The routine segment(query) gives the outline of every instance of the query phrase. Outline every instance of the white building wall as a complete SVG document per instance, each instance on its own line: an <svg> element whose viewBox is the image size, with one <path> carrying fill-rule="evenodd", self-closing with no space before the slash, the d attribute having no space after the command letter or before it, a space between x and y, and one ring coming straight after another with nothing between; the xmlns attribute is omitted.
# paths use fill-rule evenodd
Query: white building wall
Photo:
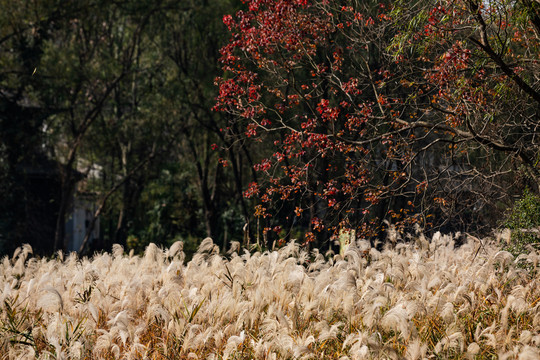
<svg viewBox="0 0 540 360"><path fill-rule="evenodd" d="M66 224L66 233L67 244L66 251L69 252L78 251L84 239L87 230L92 220L93 215L95 211L95 205L92 201L84 200L86 199L74 198L73 210L69 220ZM99 237L99 220L98 218L90 237L90 242Z"/></svg>

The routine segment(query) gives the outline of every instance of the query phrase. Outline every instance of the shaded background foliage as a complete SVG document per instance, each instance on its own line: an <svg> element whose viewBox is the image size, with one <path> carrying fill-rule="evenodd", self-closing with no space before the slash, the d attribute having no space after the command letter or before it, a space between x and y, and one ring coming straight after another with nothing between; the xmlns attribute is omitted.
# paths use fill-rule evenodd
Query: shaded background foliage
<svg viewBox="0 0 540 360"><path fill-rule="evenodd" d="M100 218L100 241L93 244L94 248L107 248L114 242L126 244L128 237L133 248L141 249L150 242L167 244L180 238L187 240L211 236L219 243L243 236L242 227L248 215L240 189L248 170L239 156L243 146L225 138L219 130L226 125L226 117L211 111L215 95L213 80L220 72L218 61L219 49L227 38L221 15L235 10L238 5L235 1L68 1L37 0L33 1L2 1L3 12L0 16L0 164L2 171L0 186L2 195L0 228L1 250L4 254L27 241L39 252L49 253L66 247L64 229L74 193L86 195L97 205L92 218ZM234 173L218 164L218 157L228 157L236 166ZM215 142L224 146L222 153L210 149Z"/></svg>
<svg viewBox="0 0 540 360"><path fill-rule="evenodd" d="M539 93L538 64L539 9L536 1L493 2L493 17L475 10L476 1L446 2L429 1L384 3L370 2L194 0L182 1L97 0L65 1L50 0L0 1L0 129L0 253L8 253L23 243L31 243L36 251L45 255L67 247L65 227L75 195L95 203L82 251L106 249L116 242L140 251L150 242L166 245L180 239L195 248L200 239L209 235L222 248L232 240L270 245L295 238L325 243L332 232L348 227L375 237L390 223L409 230L414 222L436 229L487 232L527 186L538 192L538 105L533 93ZM336 90L337 81L348 82L357 75L359 93L354 94L355 110L338 109L348 97ZM258 74L242 83L253 86L242 94L237 87L223 95L224 84L234 85L243 70ZM274 116L268 124L253 114L249 104L255 104ZM319 85L308 102L294 86ZM86 242L99 219L99 241ZM507 74L510 64L530 90ZM254 46L268 46L262 58L254 58ZM296 137L285 129L306 129L311 133ZM327 140L334 131L343 137L333 144ZM314 166L308 177L301 169L306 162ZM502 15L511 26L502 26L495 15ZM484 28L477 15L485 14L488 24ZM284 157L288 163L288 173L279 166ZM481 42L484 30L491 47ZM310 56L294 58L302 49ZM282 155L303 152L294 159ZM292 18L278 16L285 9ZM349 116L358 116L359 122L352 123Z"/></svg>

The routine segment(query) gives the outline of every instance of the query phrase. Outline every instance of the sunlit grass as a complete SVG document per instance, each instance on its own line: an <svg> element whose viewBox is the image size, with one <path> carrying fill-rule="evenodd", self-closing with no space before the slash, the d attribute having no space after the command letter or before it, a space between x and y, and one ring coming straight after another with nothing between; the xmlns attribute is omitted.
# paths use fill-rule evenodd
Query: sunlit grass
<svg viewBox="0 0 540 360"><path fill-rule="evenodd" d="M112 252L81 259L60 254L55 260L33 258L29 246L19 249L12 258L4 258L0 265L0 354L2 359L299 359L420 359L427 358L450 359L540 359L540 289L537 277L539 254L535 251L517 260L494 240L473 240L456 249L451 237L437 234L429 241L422 236L409 243L378 251L365 242L351 245L343 257L309 252L292 243L275 252L230 254L225 258L208 238L190 262L185 264L180 242L165 250L150 245L142 257L124 254L122 247L115 246Z"/></svg>

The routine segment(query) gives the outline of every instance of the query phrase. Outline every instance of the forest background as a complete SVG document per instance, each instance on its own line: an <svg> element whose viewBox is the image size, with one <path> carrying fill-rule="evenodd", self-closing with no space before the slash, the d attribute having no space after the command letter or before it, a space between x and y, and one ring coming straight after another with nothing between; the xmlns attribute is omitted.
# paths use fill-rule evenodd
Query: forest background
<svg viewBox="0 0 540 360"><path fill-rule="evenodd" d="M272 247L294 238L317 247L329 246L343 231L376 240L390 227L400 232L412 231L417 225L428 230L461 231L483 236L502 223L516 199L538 194L540 150L540 4L537 0L377 2L365 1L160 1L130 0L108 1L1 0L0 20L0 253L5 254L28 242L37 253L48 254L66 248L65 226L74 196L84 197L95 203L88 226L87 239L99 220L99 240L84 244L84 252L111 248L115 242L141 252L150 242L167 246L180 239L194 251L202 238L211 236L222 249L232 240Z"/></svg>

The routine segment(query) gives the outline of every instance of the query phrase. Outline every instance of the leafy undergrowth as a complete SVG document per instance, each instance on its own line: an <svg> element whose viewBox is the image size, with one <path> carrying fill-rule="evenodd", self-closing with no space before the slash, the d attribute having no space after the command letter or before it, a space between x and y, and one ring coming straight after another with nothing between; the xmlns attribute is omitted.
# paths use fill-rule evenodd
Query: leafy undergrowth
<svg viewBox="0 0 540 360"><path fill-rule="evenodd" d="M398 244L395 248L378 251L365 242L351 245L343 257L326 257L316 251L308 253L293 243L275 252L232 254L224 258L210 239L204 240L191 262L185 264L180 242L163 251L150 244L143 257L125 255L120 246L115 246L113 252L82 259L72 256L50 260L33 258L29 247L20 248L12 259L4 258L0 266L0 353L3 359L57 358L82 359L375 359L469 358L540 359L540 289L538 275L539 252L520 257L528 266L517 266L517 260L493 241L471 240L456 250L450 237L437 234L430 240L420 237L408 244Z"/></svg>

